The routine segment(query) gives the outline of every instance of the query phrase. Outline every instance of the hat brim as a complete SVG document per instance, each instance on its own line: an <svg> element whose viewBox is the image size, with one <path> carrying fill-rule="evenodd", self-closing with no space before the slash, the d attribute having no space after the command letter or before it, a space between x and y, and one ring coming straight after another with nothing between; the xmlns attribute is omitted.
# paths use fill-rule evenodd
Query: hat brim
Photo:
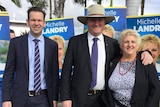
<svg viewBox="0 0 160 107"><path fill-rule="evenodd" d="M87 23L87 18L105 18L105 24L108 24L114 20L116 18L113 16L100 16L96 15L98 16L81 16L77 17L78 21L79 21L84 24L86 25Z"/></svg>

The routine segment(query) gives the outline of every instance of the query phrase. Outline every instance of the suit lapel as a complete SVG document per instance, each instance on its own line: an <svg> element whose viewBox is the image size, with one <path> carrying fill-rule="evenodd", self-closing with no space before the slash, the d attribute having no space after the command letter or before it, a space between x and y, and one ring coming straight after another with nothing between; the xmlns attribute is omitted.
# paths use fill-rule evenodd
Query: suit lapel
<svg viewBox="0 0 160 107"><path fill-rule="evenodd" d="M144 72L138 69L141 68L142 69L140 65L142 64L138 62L140 61L138 61L136 59L136 64L135 77L135 82L132 94L131 103L135 103L137 99L141 99L138 97L140 97L138 92L140 91L138 91L141 85L140 86L141 83L139 82L143 80L140 79L144 79L142 77L143 74L141 73ZM141 58L136 58L139 59ZM140 57L139 55L138 57Z"/></svg>
<svg viewBox="0 0 160 107"><path fill-rule="evenodd" d="M108 45L109 41L107 39L103 34L104 40L105 45L104 43L105 47L106 57L106 66L108 62L107 58L108 60L109 55L108 50L109 52Z"/></svg>
<svg viewBox="0 0 160 107"><path fill-rule="evenodd" d="M108 81L106 80L108 75L108 70L109 70L107 65L110 63L109 60L109 46L108 48L109 44L108 45L109 42L106 36L104 35L103 34L104 39L105 51L106 55L105 68L105 81Z"/></svg>
<svg viewBox="0 0 160 107"><path fill-rule="evenodd" d="M48 68L48 58L49 46L48 48L49 45L45 36L44 37L44 72L45 72L49 71L47 70Z"/></svg>
<svg viewBox="0 0 160 107"><path fill-rule="evenodd" d="M83 35L82 36L82 40L81 38L82 42L82 45L81 43L82 47L82 48L84 51L83 50L84 55L86 55L87 60L85 60L89 62L86 62L88 65L91 72L91 64L90 55L88 41L88 32L86 33ZM87 48L86 49L86 47L87 47Z"/></svg>
<svg viewBox="0 0 160 107"><path fill-rule="evenodd" d="M22 53L24 56L25 65L27 73L29 73L29 62L28 49L28 34L26 35L24 35L22 39L22 51L23 49Z"/></svg>

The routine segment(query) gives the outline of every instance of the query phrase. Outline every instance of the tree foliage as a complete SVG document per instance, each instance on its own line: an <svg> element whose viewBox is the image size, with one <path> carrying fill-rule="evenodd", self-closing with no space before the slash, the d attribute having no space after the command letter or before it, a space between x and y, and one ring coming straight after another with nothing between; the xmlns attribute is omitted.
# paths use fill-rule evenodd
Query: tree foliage
<svg viewBox="0 0 160 107"><path fill-rule="evenodd" d="M60 18L64 17L64 4L66 0L54 0L54 13L52 14L54 14L56 18Z"/></svg>
<svg viewBox="0 0 160 107"><path fill-rule="evenodd" d="M141 3L141 15L144 15L144 8L145 0L142 0Z"/></svg>
<svg viewBox="0 0 160 107"><path fill-rule="evenodd" d="M11 0L16 6L21 8L21 4L20 0Z"/></svg>
<svg viewBox="0 0 160 107"><path fill-rule="evenodd" d="M74 3L77 3L83 5L86 3L86 0L74 0Z"/></svg>
<svg viewBox="0 0 160 107"><path fill-rule="evenodd" d="M44 9L46 9L48 6L47 0L26 0L31 3L32 6L36 7L40 7Z"/></svg>

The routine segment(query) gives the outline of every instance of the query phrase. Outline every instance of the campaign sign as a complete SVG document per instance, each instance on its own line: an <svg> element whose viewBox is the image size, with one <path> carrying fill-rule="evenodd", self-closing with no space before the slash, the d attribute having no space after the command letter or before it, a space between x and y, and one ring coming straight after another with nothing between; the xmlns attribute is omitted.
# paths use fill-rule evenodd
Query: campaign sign
<svg viewBox="0 0 160 107"><path fill-rule="evenodd" d="M112 22L108 24L112 25L116 32L117 31L121 31L125 29L126 29L126 20L127 22L126 17L126 7L108 7L110 8L105 8L105 15L108 16L114 16L115 18L116 19Z"/></svg>
<svg viewBox="0 0 160 107"><path fill-rule="evenodd" d="M7 12L0 12L0 40L10 40L10 36L9 23L9 16Z"/></svg>
<svg viewBox="0 0 160 107"><path fill-rule="evenodd" d="M9 22L9 16L7 12L1 12L0 10L0 107L1 107L2 103L2 99L1 97L2 93L1 89L2 91L2 80L5 66L7 53L8 52L8 48L10 37Z"/></svg>
<svg viewBox="0 0 160 107"><path fill-rule="evenodd" d="M142 36L146 34L154 34L160 37L160 15L158 16L127 16L127 28L133 29L139 32L140 35Z"/></svg>
<svg viewBox="0 0 160 107"><path fill-rule="evenodd" d="M65 40L70 40L68 39L72 36L74 36L74 29L73 18L61 18L57 19L54 19L46 21L46 25L43 30L43 34L47 37L54 36L54 35L58 35L62 36Z"/></svg>
<svg viewBox="0 0 160 107"><path fill-rule="evenodd" d="M2 70L0 70L0 83L2 80L4 71Z"/></svg>
<svg viewBox="0 0 160 107"><path fill-rule="evenodd" d="M7 12L0 12L0 83L2 80L3 74L5 67L6 60L7 56L8 49L10 37L9 22L9 16Z"/></svg>

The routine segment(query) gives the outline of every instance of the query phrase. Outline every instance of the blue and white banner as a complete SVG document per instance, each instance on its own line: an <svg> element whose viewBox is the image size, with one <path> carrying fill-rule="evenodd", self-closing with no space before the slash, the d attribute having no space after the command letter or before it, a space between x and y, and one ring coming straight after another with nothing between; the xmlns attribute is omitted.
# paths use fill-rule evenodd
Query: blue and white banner
<svg viewBox="0 0 160 107"><path fill-rule="evenodd" d="M0 12L0 40L10 40L10 36L9 23L9 16L7 12Z"/></svg>
<svg viewBox="0 0 160 107"><path fill-rule="evenodd" d="M160 37L160 15L153 16L149 15L151 16L127 16L127 28L133 29L138 31L141 36L145 35L146 34L154 34Z"/></svg>
<svg viewBox="0 0 160 107"><path fill-rule="evenodd" d="M2 77L3 79L3 74L5 67L6 60L7 56L8 49L10 37L9 22L9 16L7 12L0 12L0 84L1 86Z"/></svg>
<svg viewBox="0 0 160 107"><path fill-rule="evenodd" d="M126 29L127 26L126 25L127 20L126 19L126 7L106 7L105 10L105 15L108 16L114 16L115 18L116 19L112 22L108 24L112 25L116 32L117 31L121 31L125 29Z"/></svg>
<svg viewBox="0 0 160 107"><path fill-rule="evenodd" d="M48 37L56 35L58 35L62 36L65 40L70 40L68 39L72 36L74 36L74 29L73 18L60 18L58 19L54 19L46 21L46 25L43 31L43 34Z"/></svg>

